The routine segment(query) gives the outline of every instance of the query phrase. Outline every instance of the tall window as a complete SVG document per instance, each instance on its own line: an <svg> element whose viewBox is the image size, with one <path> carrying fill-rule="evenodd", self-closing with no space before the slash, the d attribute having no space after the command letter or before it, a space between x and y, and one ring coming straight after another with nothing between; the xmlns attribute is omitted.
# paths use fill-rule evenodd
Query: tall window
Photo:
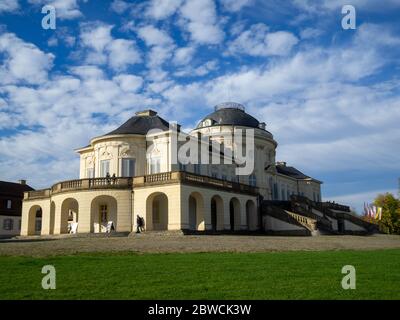
<svg viewBox="0 0 400 320"><path fill-rule="evenodd" d="M107 173L109 174L110 172L110 160L102 160L100 163L100 173L101 177L106 177Z"/></svg>
<svg viewBox="0 0 400 320"><path fill-rule="evenodd" d="M7 200L7 201L6 205L7 209L11 209L12 207L12 201L11 200Z"/></svg>
<svg viewBox="0 0 400 320"><path fill-rule="evenodd" d="M87 171L87 178L88 178L90 179L95 177L95 175L94 168L88 168Z"/></svg>
<svg viewBox="0 0 400 320"><path fill-rule="evenodd" d="M135 176L135 159L131 158L123 158L122 161L122 177L131 177Z"/></svg>
<svg viewBox="0 0 400 320"><path fill-rule="evenodd" d="M278 200L279 196L278 190L278 186L277 183L274 183L273 186L273 198L274 200Z"/></svg>
<svg viewBox="0 0 400 320"><path fill-rule="evenodd" d="M257 181L256 180L256 175L253 174L249 176L249 184L252 186L256 186Z"/></svg>
<svg viewBox="0 0 400 320"><path fill-rule="evenodd" d="M101 223L103 224L108 222L108 206L106 205L100 205L99 210L100 218L99 216L100 220L100 224Z"/></svg>
<svg viewBox="0 0 400 320"><path fill-rule="evenodd" d="M162 172L161 171L161 160L158 156L157 158L151 158L150 161L149 166L150 170L150 174L154 174Z"/></svg>
<svg viewBox="0 0 400 320"><path fill-rule="evenodd" d="M35 223L35 231L41 231L42 223L42 221L40 220L36 220Z"/></svg>
<svg viewBox="0 0 400 320"><path fill-rule="evenodd" d="M195 164L193 165L194 167L194 173L197 174L201 174L201 169L200 164Z"/></svg>
<svg viewBox="0 0 400 320"><path fill-rule="evenodd" d="M179 163L179 171L186 171L186 165L181 163L180 161Z"/></svg>
<svg viewBox="0 0 400 320"><path fill-rule="evenodd" d="M9 231L13 229L13 219L4 219L3 224L3 229Z"/></svg>

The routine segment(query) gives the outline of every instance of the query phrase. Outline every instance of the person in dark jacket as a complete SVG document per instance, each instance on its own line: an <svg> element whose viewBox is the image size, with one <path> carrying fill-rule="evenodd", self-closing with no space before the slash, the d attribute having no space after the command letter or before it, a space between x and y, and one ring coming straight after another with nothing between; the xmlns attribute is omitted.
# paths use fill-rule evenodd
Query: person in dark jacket
<svg viewBox="0 0 400 320"><path fill-rule="evenodd" d="M137 230L136 233L141 233L141 222L142 224L141 218L138 214L137 216L136 223Z"/></svg>

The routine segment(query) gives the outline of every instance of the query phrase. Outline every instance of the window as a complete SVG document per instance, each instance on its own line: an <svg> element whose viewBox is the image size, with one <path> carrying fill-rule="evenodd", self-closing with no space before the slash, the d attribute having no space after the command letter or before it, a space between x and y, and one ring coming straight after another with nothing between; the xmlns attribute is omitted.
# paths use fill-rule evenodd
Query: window
<svg viewBox="0 0 400 320"><path fill-rule="evenodd" d="M110 173L110 160L102 160L100 163L100 173L101 177L106 177L108 173L109 175Z"/></svg>
<svg viewBox="0 0 400 320"><path fill-rule="evenodd" d="M211 126L212 124L212 120L210 119L205 119L207 120L203 121L202 126L203 127Z"/></svg>
<svg viewBox="0 0 400 320"><path fill-rule="evenodd" d="M256 176L253 174L249 176L249 184L252 186L256 186Z"/></svg>
<svg viewBox="0 0 400 320"><path fill-rule="evenodd" d="M106 205L100 205L99 212L100 210L100 222L103 224L108 222L108 206Z"/></svg>
<svg viewBox="0 0 400 320"><path fill-rule="evenodd" d="M273 186L273 200L278 200L279 195L278 191L278 187L277 183L274 183Z"/></svg>
<svg viewBox="0 0 400 320"><path fill-rule="evenodd" d="M186 171L186 165L179 162L179 171Z"/></svg>
<svg viewBox="0 0 400 320"><path fill-rule="evenodd" d="M158 224L160 223L160 203L157 199L153 204L153 223Z"/></svg>
<svg viewBox="0 0 400 320"><path fill-rule="evenodd" d="M159 173L161 172L160 165L161 159L159 158L151 158L150 161L150 174L154 174Z"/></svg>
<svg viewBox="0 0 400 320"><path fill-rule="evenodd" d="M281 189L281 200L285 200L285 194L286 194L284 189Z"/></svg>
<svg viewBox="0 0 400 320"><path fill-rule="evenodd" d="M13 230L13 219L4 219L3 224L3 229L5 230L9 230L7 231Z"/></svg>
<svg viewBox="0 0 400 320"><path fill-rule="evenodd" d="M135 159L131 158L125 158L123 159L122 160L122 177L131 177L135 176Z"/></svg>
<svg viewBox="0 0 400 320"><path fill-rule="evenodd" d="M194 164L194 173L197 174L201 174L201 169L200 164Z"/></svg>
<svg viewBox="0 0 400 320"><path fill-rule="evenodd" d="M36 220L35 225L35 231L41 231L42 221L40 220Z"/></svg>
<svg viewBox="0 0 400 320"><path fill-rule="evenodd" d="M11 209L12 207L12 200L7 200L6 203L6 207L7 209Z"/></svg>
<svg viewBox="0 0 400 320"><path fill-rule="evenodd" d="M94 168L88 168L87 171L87 178L88 178L90 179L95 177L95 175Z"/></svg>

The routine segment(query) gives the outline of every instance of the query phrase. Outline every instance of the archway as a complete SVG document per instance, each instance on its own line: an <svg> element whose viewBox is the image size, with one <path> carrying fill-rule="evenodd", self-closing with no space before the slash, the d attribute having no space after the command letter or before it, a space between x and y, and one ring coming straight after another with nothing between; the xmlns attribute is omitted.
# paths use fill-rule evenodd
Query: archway
<svg viewBox="0 0 400 320"><path fill-rule="evenodd" d="M49 234L54 234L55 224L55 210L56 212L55 202L53 201L51 202L50 213L50 217Z"/></svg>
<svg viewBox="0 0 400 320"><path fill-rule="evenodd" d="M212 229L213 231L222 230L223 228L224 220L223 205L223 201L221 197L217 195L216 195L212 197L211 202L211 221Z"/></svg>
<svg viewBox="0 0 400 320"><path fill-rule="evenodd" d="M107 227L112 223L114 230L117 230L117 213L118 208L117 201L114 197L102 195L97 197L92 200L91 207L91 232L98 233L103 233L107 232Z"/></svg>
<svg viewBox="0 0 400 320"><path fill-rule="evenodd" d="M67 198L62 202L61 209L61 218L60 233L69 233L74 223L78 223L79 205L77 200L72 198Z"/></svg>
<svg viewBox="0 0 400 320"><path fill-rule="evenodd" d="M28 235L39 235L41 234L42 226L42 215L43 211L41 207L39 205L35 205L30 208L28 215Z"/></svg>
<svg viewBox="0 0 400 320"><path fill-rule="evenodd" d="M204 202L203 198L201 194L197 192L193 192L189 197L189 229L191 230L195 230L199 231L201 230L205 230L204 211Z"/></svg>
<svg viewBox="0 0 400 320"><path fill-rule="evenodd" d="M241 223L240 222L240 203L238 199L236 198L232 198L230 202L230 229L231 231L236 230L240 230Z"/></svg>
<svg viewBox="0 0 400 320"><path fill-rule="evenodd" d="M246 203L246 218L247 226L248 230L249 230L253 231L258 229L258 216L256 206L254 202L255 201L249 200Z"/></svg>
<svg viewBox="0 0 400 320"><path fill-rule="evenodd" d="M147 198L146 203L146 221L145 219L146 226L146 230L168 230L168 197L163 193L158 192L152 194Z"/></svg>

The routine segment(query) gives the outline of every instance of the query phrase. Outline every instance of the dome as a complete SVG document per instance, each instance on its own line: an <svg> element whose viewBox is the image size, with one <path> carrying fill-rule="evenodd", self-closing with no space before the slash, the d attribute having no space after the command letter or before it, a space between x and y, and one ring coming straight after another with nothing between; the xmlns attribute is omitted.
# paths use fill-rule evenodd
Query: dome
<svg viewBox="0 0 400 320"><path fill-rule="evenodd" d="M106 134L105 136L113 135L128 134L133 134L146 135L150 130L155 129L160 129L163 131L169 130L169 123L165 120L158 116L156 111L151 110L144 110L146 111L137 112L135 116L131 118L123 124L118 128Z"/></svg>
<svg viewBox="0 0 400 320"><path fill-rule="evenodd" d="M238 103L230 102L226 102L215 106L215 111L202 119L198 125L196 129L211 126L226 125L245 126L243 127L259 128L264 129L265 127L264 123L260 123L257 119L250 115L245 112L244 106Z"/></svg>

